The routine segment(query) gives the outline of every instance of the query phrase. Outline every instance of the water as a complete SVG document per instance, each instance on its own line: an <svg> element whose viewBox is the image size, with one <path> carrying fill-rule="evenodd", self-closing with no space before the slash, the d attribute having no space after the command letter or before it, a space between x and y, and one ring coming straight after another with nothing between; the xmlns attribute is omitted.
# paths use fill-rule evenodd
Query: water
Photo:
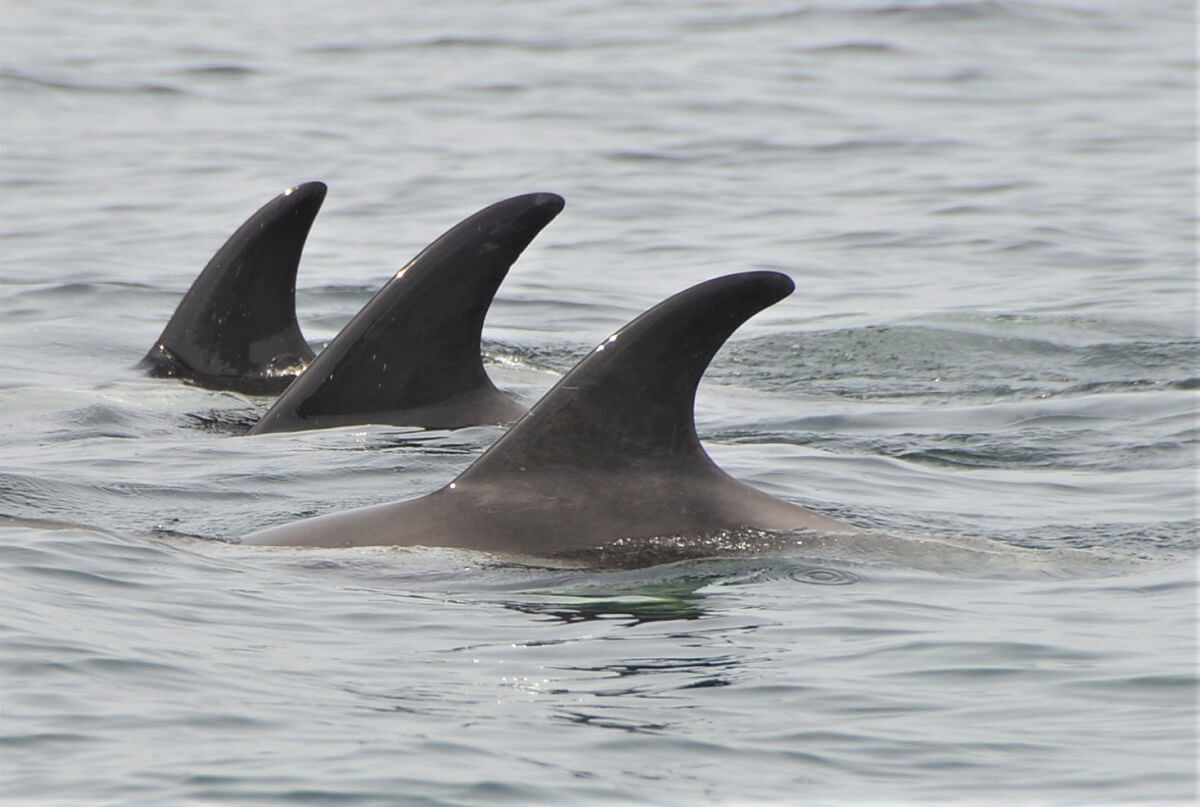
<svg viewBox="0 0 1200 807"><path fill-rule="evenodd" d="M1196 798L1196 374L1193 9L1185 2L869 2L778 5L446 2L434 6L206 3L177 6L8 1L2 60L3 297L0 301L0 528L3 532L0 791L9 804L271 803L1189 803ZM719 273L770 267L793 275L798 293L753 319L717 358L700 390L698 425L711 454L734 475L773 493L884 533L877 543L602 570L435 549L298 550L242 547L224 540L302 516L418 495L446 483L500 433L485 427L446 432L376 427L242 438L267 401L141 378L133 369L206 259L248 214L285 186L316 177L331 184L299 272L300 324L319 347L400 264L458 219L501 197L542 189L563 194L569 204L512 269L484 328L492 375L532 400L600 338L664 296Z"/></svg>

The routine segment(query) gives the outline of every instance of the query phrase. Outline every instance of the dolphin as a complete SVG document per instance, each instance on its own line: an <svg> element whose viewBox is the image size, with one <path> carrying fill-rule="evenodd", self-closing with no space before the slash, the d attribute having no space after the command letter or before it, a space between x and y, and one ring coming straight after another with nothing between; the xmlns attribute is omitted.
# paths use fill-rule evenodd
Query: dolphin
<svg viewBox="0 0 1200 807"><path fill-rule="evenodd" d="M694 423L695 391L705 369L722 344L747 318L790 294L795 285L785 274L762 271L731 275L704 282L663 301L604 340L560 380L532 409L450 484L423 497L320 516L255 532L242 538L246 544L319 546L414 545L455 547L546 557L581 552L615 541L707 534L727 530L858 532L856 528L765 493L732 478L713 462L699 442Z"/></svg>
<svg viewBox="0 0 1200 807"><path fill-rule="evenodd" d="M480 354L481 329L491 301L513 262L544 227L563 209L564 200L553 193L533 193L506 199L481 210L448 230L395 274L292 383L251 430L249 434L322 428L367 423L452 428L470 425L510 423L526 412L526 407L495 387L484 369Z"/></svg>
<svg viewBox="0 0 1200 807"><path fill-rule="evenodd" d="M297 324L295 306L295 281L301 254L312 223L326 195L326 184L313 181L289 188L254 213L218 250L188 290L156 342L139 364L150 376L178 378L203 387L255 394L279 394L314 357Z"/></svg>

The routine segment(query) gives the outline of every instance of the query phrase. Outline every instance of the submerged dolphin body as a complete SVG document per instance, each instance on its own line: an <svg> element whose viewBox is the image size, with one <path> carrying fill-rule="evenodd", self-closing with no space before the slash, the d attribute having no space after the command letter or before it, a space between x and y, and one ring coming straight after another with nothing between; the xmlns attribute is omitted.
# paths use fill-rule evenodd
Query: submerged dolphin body
<svg viewBox="0 0 1200 807"><path fill-rule="evenodd" d="M258 210L220 248L193 283L152 348L138 365L154 377L175 377L207 388L232 390L252 394L280 393L314 357L297 324L295 306L295 283L300 258L308 233L327 192L322 182L310 182L288 189Z"/></svg>
<svg viewBox="0 0 1200 807"><path fill-rule="evenodd" d="M480 354L481 327L493 297L514 261L535 237L564 208L563 198L549 192L512 197L483 209L451 228L400 270L341 331L252 428L250 434L370 423L445 428L513 422L527 409L495 387L484 369Z"/></svg>
<svg viewBox="0 0 1200 807"><path fill-rule="evenodd" d="M853 532L855 528L771 496L733 479L715 465L699 443L694 421L694 398L703 372L721 345L748 317L788 295L795 286L785 274L752 272L718 278L687 289L649 310L604 341L567 374L514 426L448 486L420 498L326 515L256 532L243 539L247 544L320 546L393 545L447 546L545 556L584 551L615 540L691 535L739 529Z"/></svg>

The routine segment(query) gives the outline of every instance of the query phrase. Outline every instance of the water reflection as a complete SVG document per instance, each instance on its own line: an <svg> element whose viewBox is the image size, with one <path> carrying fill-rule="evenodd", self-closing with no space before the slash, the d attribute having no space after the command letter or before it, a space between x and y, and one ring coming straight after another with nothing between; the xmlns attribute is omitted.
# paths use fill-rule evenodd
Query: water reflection
<svg viewBox="0 0 1200 807"><path fill-rule="evenodd" d="M570 623L601 619L625 619L626 626L666 620L692 620L702 618L707 612L703 605L706 596L697 592L708 580L673 581L641 585L585 586L545 591L529 592L520 599L505 602L506 607L526 613L553 617L565 623Z"/></svg>
<svg viewBox="0 0 1200 807"><path fill-rule="evenodd" d="M506 607L526 613L552 617L565 623L604 619L623 619L625 627L670 620L695 620L711 615L719 588L783 580L810 585L839 586L862 582L860 576L848 570L781 559L710 558L685 561L632 570L573 573L551 585L522 589L517 597L502 602Z"/></svg>

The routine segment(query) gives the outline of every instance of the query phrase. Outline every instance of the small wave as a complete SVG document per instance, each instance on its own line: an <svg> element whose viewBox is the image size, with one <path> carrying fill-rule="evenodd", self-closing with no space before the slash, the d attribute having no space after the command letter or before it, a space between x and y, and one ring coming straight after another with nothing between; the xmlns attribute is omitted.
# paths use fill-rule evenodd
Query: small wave
<svg viewBox="0 0 1200 807"><path fill-rule="evenodd" d="M932 2L912 3L884 3L878 6L861 9L862 13L900 21L907 21L924 23L965 22L1032 18L1031 10L1021 8L1024 4L1009 3L996 0L936 0Z"/></svg>
<svg viewBox="0 0 1200 807"><path fill-rule="evenodd" d="M17 86L52 89L68 92L114 94L180 94L186 92L180 87L169 83L146 81L118 82L87 81L59 76L37 75L9 68L0 70L0 81Z"/></svg>
<svg viewBox="0 0 1200 807"><path fill-rule="evenodd" d="M183 417L185 424L201 430L219 434L238 435L244 435L261 417L262 411L256 408L245 407L231 409L211 410L200 412L184 413Z"/></svg>
<svg viewBox="0 0 1200 807"><path fill-rule="evenodd" d="M176 72L180 75L200 77L227 78L241 78L259 74L259 69L252 65L243 63L232 62L228 63L216 63L195 65Z"/></svg>
<svg viewBox="0 0 1200 807"><path fill-rule="evenodd" d="M1049 525L1019 534L997 533L992 538L1017 546L1040 549L1055 549L1065 547L1072 549L1088 550L1101 547L1119 554L1151 561L1169 563L1176 561L1178 552L1189 553L1200 550L1200 534L1196 520L1176 520L1132 525L1124 523L1083 525L1079 524L1063 524Z"/></svg>
<svg viewBox="0 0 1200 807"><path fill-rule="evenodd" d="M535 53L554 53L594 48L618 48L650 43L656 41L647 37L631 36L614 37L593 35L580 37L529 38L495 35L475 35L450 34L404 39L331 42L303 48L304 53L335 56L394 52L398 50L434 50L445 49L482 50L511 50Z"/></svg>
<svg viewBox="0 0 1200 807"><path fill-rule="evenodd" d="M43 525L63 525L59 528L74 528L74 524L70 519L77 509L71 505L77 488L69 483L57 482L30 474L0 473L0 505L6 510L0 517L0 523L9 522L19 526L23 523Z"/></svg>
<svg viewBox="0 0 1200 807"><path fill-rule="evenodd" d="M876 40L847 40L847 41L814 45L800 49L805 52L823 54L838 54L842 53L853 54L883 54L906 53L907 49L893 43Z"/></svg>
<svg viewBox="0 0 1200 807"><path fill-rule="evenodd" d="M962 146L963 142L950 138L914 139L880 137L878 138L849 138L808 145L805 148L817 155L839 154L849 152L867 152L878 155L890 152L909 153L939 153L948 151Z"/></svg>
<svg viewBox="0 0 1200 807"><path fill-rule="evenodd" d="M787 577L795 582L819 585L848 585L861 582L862 578L858 575L848 571L834 568L815 566L798 566L787 570Z"/></svg>
<svg viewBox="0 0 1200 807"><path fill-rule="evenodd" d="M828 566L796 562L780 558L772 558L767 565L760 565L756 562L747 572L737 565L738 561L732 561L735 565L729 567L721 577L715 582L723 586L733 585L737 586L755 584L771 581L788 581L812 585L848 585L863 582L864 578L860 575L847 569Z"/></svg>
<svg viewBox="0 0 1200 807"><path fill-rule="evenodd" d="M114 576L74 569L67 569L49 566L24 565L13 570L37 578L45 578L74 591L85 589L109 588L146 587L144 583L121 579Z"/></svg>
<svg viewBox="0 0 1200 807"><path fill-rule="evenodd" d="M59 746L66 744L91 743L103 743L108 741L105 737L71 732L40 732L28 734L14 734L0 736L0 747L8 747L14 750L31 750L44 746L48 746L55 751L59 751Z"/></svg>
<svg viewBox="0 0 1200 807"><path fill-rule="evenodd" d="M886 21L925 23L949 23L1011 18L1020 15L1011 5L991 0L943 0L942 2L916 3L883 2L878 4L808 3L795 7L766 11L748 11L741 10L719 15L707 15L689 22L688 28L699 30L770 26L802 20L815 21L823 17L849 18L862 25L874 17Z"/></svg>
<svg viewBox="0 0 1200 807"><path fill-rule="evenodd" d="M1200 361L1200 339L1132 340L1113 334L1073 328L1070 323L1025 318L1022 322L993 316L986 321L959 324L899 324L771 336L732 342L714 364L709 376L715 378L737 377L739 382L767 389L795 389L861 399L998 399L1085 395L1099 392L1185 389L1195 382L1194 368Z"/></svg>

